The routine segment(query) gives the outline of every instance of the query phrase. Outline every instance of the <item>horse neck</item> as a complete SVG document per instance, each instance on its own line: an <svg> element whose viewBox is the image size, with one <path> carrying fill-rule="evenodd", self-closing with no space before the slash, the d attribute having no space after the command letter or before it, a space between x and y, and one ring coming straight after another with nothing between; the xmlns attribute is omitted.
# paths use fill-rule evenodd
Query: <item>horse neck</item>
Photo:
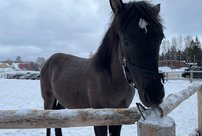
<svg viewBox="0 0 202 136"><path fill-rule="evenodd" d="M124 75L122 67L122 63L121 61L122 59L120 55L119 56L120 52L119 45L115 45L113 46L118 46L112 50L113 57L111 61L111 76L112 80L116 81L120 83L128 83L124 81L126 81L126 80L124 76Z"/></svg>
<svg viewBox="0 0 202 136"><path fill-rule="evenodd" d="M101 69L101 73L103 73L103 71L108 71L104 73L108 73L108 77L109 75L111 79L111 81L119 83L119 84L122 83L128 84L127 83L123 73L121 61L120 61L121 59L119 55L119 46L120 42L118 33L115 30L112 26L108 29L108 30L97 52L94 56L93 59L95 62L95 64L98 64L98 69ZM99 67L103 67L104 64L104 67L105 68L101 68ZM103 64L99 64L102 63L104 63ZM100 63L98 63L99 61Z"/></svg>

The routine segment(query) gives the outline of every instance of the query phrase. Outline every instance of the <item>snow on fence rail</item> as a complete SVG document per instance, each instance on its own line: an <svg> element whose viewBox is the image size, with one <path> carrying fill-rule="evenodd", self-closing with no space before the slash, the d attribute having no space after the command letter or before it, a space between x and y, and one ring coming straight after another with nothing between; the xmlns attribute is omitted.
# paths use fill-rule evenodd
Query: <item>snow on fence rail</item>
<svg viewBox="0 0 202 136"><path fill-rule="evenodd" d="M91 126L113 125L128 124L133 124L138 121L138 136L175 136L175 123L173 119L166 115L173 110L181 103L197 92L198 96L198 134L202 135L202 85L196 84L178 93L169 95L158 108L149 109L142 111L142 115L146 118L144 119L140 118L140 113L137 108L119 109L74 109L68 110L70 109L60 110L0 110L0 129L15 129L19 128L23 129L30 128L53 128L68 127Z"/></svg>
<svg viewBox="0 0 202 136"><path fill-rule="evenodd" d="M53 110L4 110L0 111L0 129L18 129L39 128L51 128L70 127L91 126L113 125L128 124L133 124L139 120L140 116L137 109L135 108L129 108L125 109L75 109Z"/></svg>

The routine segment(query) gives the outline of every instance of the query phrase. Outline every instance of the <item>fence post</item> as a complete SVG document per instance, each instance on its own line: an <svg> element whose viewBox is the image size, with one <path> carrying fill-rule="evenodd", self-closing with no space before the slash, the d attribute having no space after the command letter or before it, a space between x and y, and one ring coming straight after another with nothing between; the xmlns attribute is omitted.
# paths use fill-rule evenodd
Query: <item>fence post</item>
<svg viewBox="0 0 202 136"><path fill-rule="evenodd" d="M202 135L202 89L198 91L197 93L198 99L197 97L198 101L198 126L199 134Z"/></svg>
<svg viewBox="0 0 202 136"><path fill-rule="evenodd" d="M139 121L137 125L137 130L138 136L175 136L175 123L173 119L167 116L164 117L160 119L159 119L147 120L149 119Z"/></svg>

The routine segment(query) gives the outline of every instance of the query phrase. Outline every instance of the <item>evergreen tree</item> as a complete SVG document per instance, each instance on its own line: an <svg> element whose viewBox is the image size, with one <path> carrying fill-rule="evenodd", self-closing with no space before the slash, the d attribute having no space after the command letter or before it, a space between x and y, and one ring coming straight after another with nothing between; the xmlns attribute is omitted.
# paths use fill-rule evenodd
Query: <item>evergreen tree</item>
<svg viewBox="0 0 202 136"><path fill-rule="evenodd" d="M197 36L194 41L193 39L190 43L190 44L185 50L188 54L188 58L189 62L193 62L199 64L197 65L201 65L202 63L202 54L201 45L199 40Z"/></svg>
<svg viewBox="0 0 202 136"><path fill-rule="evenodd" d="M198 37L196 36L193 40L191 36L187 36L184 38L184 42L182 44L182 37L177 38L175 37L171 39L171 42L168 40L166 40L162 41L162 52L160 56L160 60L184 60L188 63L194 63L194 62L198 64L198 65L202 65L202 50L201 43ZM167 43L171 43L171 44L167 44ZM181 47L183 46L184 48ZM178 45L179 44L181 45ZM181 48L178 48L179 47Z"/></svg>

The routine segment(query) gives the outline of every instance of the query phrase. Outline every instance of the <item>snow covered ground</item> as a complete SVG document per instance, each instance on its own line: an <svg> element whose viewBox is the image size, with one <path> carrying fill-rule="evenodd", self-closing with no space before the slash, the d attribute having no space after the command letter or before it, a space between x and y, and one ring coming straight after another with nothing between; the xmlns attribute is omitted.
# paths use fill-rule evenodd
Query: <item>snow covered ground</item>
<svg viewBox="0 0 202 136"><path fill-rule="evenodd" d="M14 80L0 79L0 110L13 109L43 109L43 101L41 97L40 90L40 86L39 81L25 80ZM176 126L177 136L188 136L197 126L197 100L196 94L187 100L176 109L169 115L175 120ZM45 136L45 129L29 129L27 130L17 129L15 130L0 130L0 136ZM167 81L165 84L166 95L178 92L184 89L193 84L188 81L183 81L177 80L175 81ZM79 128L67 128L63 129L64 135L73 136L92 136L94 135L93 131L93 127L81 127ZM134 125L123 126L122 131L122 136L133 136L137 135L136 124ZM139 101L137 93L130 107L136 107L135 103ZM198 82L202 82L202 81L196 81Z"/></svg>

